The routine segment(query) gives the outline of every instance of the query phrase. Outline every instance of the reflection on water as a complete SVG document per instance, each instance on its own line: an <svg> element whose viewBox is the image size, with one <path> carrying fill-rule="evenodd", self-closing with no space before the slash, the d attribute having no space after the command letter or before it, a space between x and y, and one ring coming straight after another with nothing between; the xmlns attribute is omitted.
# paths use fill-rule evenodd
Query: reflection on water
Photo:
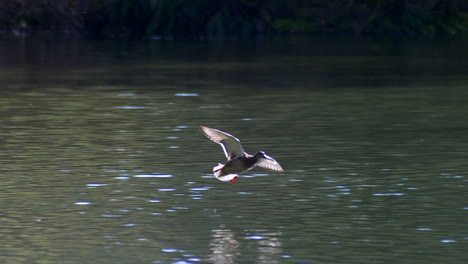
<svg viewBox="0 0 468 264"><path fill-rule="evenodd" d="M280 258L280 254L282 251L282 244L280 238L281 232L270 232L263 230L263 232L260 230L256 232L264 233L261 235L253 235L246 238L251 239L258 240L258 250L257 263L279 263Z"/></svg>
<svg viewBox="0 0 468 264"><path fill-rule="evenodd" d="M2 188L0 195L3 222L1 256L5 263L386 263L409 259L414 263L463 263L467 261L466 248L468 242L466 197L468 142L466 75L461 73L466 61L453 54L451 48L462 44L420 47L379 44L337 46L288 42L267 44L263 50L256 46L230 47L204 43L87 43L71 51L63 45L54 50L42 42L35 46L24 40L19 44L1 40L0 86ZM247 152L265 149L283 165L286 173L276 174L254 169L233 186L214 179L211 169L224 156L198 130L200 124L226 130L243 139Z"/></svg>
<svg viewBox="0 0 468 264"><path fill-rule="evenodd" d="M235 260L236 256L240 254L238 249L239 243L236 239L235 233L229 229L223 228L221 225L220 229L216 229L212 230L212 239L210 243L210 249L212 252L209 259L211 263L229 264L236 263Z"/></svg>
<svg viewBox="0 0 468 264"><path fill-rule="evenodd" d="M230 229L226 228L223 224L217 229L212 230L212 239L210 242L210 248L211 252L209 259L210 263L225 264L237 263L237 259L241 254L240 244L244 243L248 245L249 249L249 256L257 256L255 263L278 263L281 258L280 254L282 251L282 244L280 238L281 232L269 232L266 230L248 230L245 237L241 237ZM251 249L253 246L254 250Z"/></svg>

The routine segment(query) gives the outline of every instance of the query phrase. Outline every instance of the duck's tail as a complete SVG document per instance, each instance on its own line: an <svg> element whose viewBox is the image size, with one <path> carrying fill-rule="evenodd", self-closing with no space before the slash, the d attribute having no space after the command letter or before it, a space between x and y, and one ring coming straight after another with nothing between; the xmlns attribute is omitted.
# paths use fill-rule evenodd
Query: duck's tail
<svg viewBox="0 0 468 264"><path fill-rule="evenodd" d="M232 184L234 184L239 176L236 174L227 174L229 175L224 175L216 178L219 180L224 181L226 181L224 182L228 181Z"/></svg>
<svg viewBox="0 0 468 264"><path fill-rule="evenodd" d="M213 172L216 177L218 178L220 177L222 172L222 168L224 167L224 164L219 163L218 165L213 168Z"/></svg>

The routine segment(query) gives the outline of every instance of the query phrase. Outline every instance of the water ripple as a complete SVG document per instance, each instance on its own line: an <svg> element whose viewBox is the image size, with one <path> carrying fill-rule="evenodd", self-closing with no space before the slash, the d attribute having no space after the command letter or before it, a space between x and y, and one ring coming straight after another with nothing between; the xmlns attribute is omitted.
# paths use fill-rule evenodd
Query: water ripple
<svg viewBox="0 0 468 264"><path fill-rule="evenodd" d="M405 195L404 193L400 192L395 192L391 193L375 193L372 195L377 196L401 196Z"/></svg>
<svg viewBox="0 0 468 264"><path fill-rule="evenodd" d="M92 203L89 201L78 201L80 202L76 202L73 204L78 205L88 205Z"/></svg>
<svg viewBox="0 0 468 264"><path fill-rule="evenodd" d="M140 174L138 175L133 176L136 178L169 178L173 176L174 175L168 174Z"/></svg>
<svg viewBox="0 0 468 264"><path fill-rule="evenodd" d="M110 218L116 218L124 216L120 214L104 214L100 216L103 216L101 217Z"/></svg>
<svg viewBox="0 0 468 264"><path fill-rule="evenodd" d="M206 191L211 189L212 188L214 187L208 186L204 187L196 187L189 189L192 191Z"/></svg>
<svg viewBox="0 0 468 264"><path fill-rule="evenodd" d="M116 176L118 177L114 177L114 179L121 180L128 180L131 178L127 176Z"/></svg>
<svg viewBox="0 0 468 264"><path fill-rule="evenodd" d="M251 236L246 236L245 239L255 240L259 240L264 239L264 237L260 235L249 235Z"/></svg>
<svg viewBox="0 0 468 264"><path fill-rule="evenodd" d="M169 192L177 190L173 188L161 188L157 190L160 190L158 191L165 192Z"/></svg>
<svg viewBox="0 0 468 264"><path fill-rule="evenodd" d="M194 96L199 96L199 94L197 93L176 93L175 96L189 97Z"/></svg>
<svg viewBox="0 0 468 264"><path fill-rule="evenodd" d="M415 230L422 231L432 231L432 228L426 227L419 227Z"/></svg>
<svg viewBox="0 0 468 264"><path fill-rule="evenodd" d="M95 183L94 183L87 184L87 187L90 188L95 188L104 186L108 186L110 184L103 184Z"/></svg>
<svg viewBox="0 0 468 264"><path fill-rule="evenodd" d="M148 107L140 106L117 106L113 108L120 109L143 109Z"/></svg>
<svg viewBox="0 0 468 264"><path fill-rule="evenodd" d="M443 243L454 243L457 241L453 239L441 239L440 242Z"/></svg>
<svg viewBox="0 0 468 264"><path fill-rule="evenodd" d="M164 248L160 251L167 253L171 253L178 252L179 250L175 248Z"/></svg>

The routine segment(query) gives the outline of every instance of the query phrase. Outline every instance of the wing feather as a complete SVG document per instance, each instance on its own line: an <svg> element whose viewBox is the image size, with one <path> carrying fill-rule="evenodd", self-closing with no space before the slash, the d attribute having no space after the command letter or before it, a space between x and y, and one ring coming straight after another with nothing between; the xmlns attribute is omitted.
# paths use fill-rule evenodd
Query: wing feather
<svg viewBox="0 0 468 264"><path fill-rule="evenodd" d="M261 158L257 161L257 165L260 167L270 170L278 172L283 172L283 170L281 166L277 161L270 157L266 158Z"/></svg>
<svg viewBox="0 0 468 264"><path fill-rule="evenodd" d="M201 131L210 139L216 143L220 144L222 147L226 157L229 160L239 157L244 156L245 153L240 143L240 140L233 136L225 132L215 129L209 128L204 126L200 126Z"/></svg>

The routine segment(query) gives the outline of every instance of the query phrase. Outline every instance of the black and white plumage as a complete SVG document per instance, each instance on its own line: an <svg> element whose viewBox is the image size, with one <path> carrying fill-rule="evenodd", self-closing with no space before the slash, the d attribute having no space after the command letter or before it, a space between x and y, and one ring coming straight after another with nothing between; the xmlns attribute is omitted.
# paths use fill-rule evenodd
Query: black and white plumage
<svg viewBox="0 0 468 264"><path fill-rule="evenodd" d="M215 129L209 128L204 126L200 126L201 131L210 139L216 143L220 144L228 161L226 164L219 164L212 169L216 178L222 181L230 181L230 183L235 183L239 174L252 169L257 166L270 170L278 172L283 172L281 165L274 159L261 150L254 155L247 154L243 149L239 139L225 132Z"/></svg>

